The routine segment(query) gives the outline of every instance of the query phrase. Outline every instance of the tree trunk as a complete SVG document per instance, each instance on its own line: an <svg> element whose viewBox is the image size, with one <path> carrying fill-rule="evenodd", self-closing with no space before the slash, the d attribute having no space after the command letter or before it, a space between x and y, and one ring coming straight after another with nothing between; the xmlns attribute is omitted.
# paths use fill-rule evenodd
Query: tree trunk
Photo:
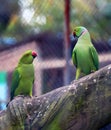
<svg viewBox="0 0 111 130"><path fill-rule="evenodd" d="M111 122L111 65L110 65L103 68L96 72L82 78L76 81L72 81L74 82L69 85L64 87L62 87L39 97L25 97L21 96L17 97L9 103L7 110L3 111L1 111L0 116L0 130L97 130L104 126L105 125Z"/></svg>

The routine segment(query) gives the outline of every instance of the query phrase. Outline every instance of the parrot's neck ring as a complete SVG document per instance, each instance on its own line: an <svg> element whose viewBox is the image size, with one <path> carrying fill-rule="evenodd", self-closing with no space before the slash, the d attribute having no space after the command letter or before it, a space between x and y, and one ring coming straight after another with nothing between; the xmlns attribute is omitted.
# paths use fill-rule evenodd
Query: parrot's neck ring
<svg viewBox="0 0 111 130"><path fill-rule="evenodd" d="M88 31L86 29L80 34L79 38L80 37L87 33Z"/></svg>
<svg viewBox="0 0 111 130"><path fill-rule="evenodd" d="M85 30L82 34L83 35L87 33L89 31Z"/></svg>

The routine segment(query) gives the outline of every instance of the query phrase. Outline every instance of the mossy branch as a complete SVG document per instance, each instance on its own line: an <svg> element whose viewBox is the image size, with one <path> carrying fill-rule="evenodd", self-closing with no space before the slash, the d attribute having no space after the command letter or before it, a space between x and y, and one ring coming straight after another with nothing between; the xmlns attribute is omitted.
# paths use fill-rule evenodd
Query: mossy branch
<svg viewBox="0 0 111 130"><path fill-rule="evenodd" d="M70 85L63 87L62 87L39 97L31 97L33 98L27 97L17 97L9 103L7 110L1 112L0 115L0 130L54 130L97 130L107 124L111 122L111 65L110 65L103 68L96 72L82 78L76 81L73 81Z"/></svg>

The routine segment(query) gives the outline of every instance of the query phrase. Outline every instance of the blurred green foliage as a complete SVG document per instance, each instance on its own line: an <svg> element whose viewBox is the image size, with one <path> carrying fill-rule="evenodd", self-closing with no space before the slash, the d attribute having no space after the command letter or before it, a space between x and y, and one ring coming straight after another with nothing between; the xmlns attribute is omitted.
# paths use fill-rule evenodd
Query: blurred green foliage
<svg viewBox="0 0 111 130"><path fill-rule="evenodd" d="M82 0L84 1L78 0L79 1L75 0L73 0L75 1L71 0L73 1L71 5L71 28L73 28L73 26L82 25L86 27L87 27L90 32L93 39L99 39L97 40L106 39L104 40L109 39L109 38L111 34L111 29L110 31L111 25L111 17L106 17L110 15L111 15L111 4L110 7L107 12L106 10L107 10L106 6L110 6L109 5L111 2L107 0Z"/></svg>
<svg viewBox="0 0 111 130"><path fill-rule="evenodd" d="M9 36L13 36L19 39L26 37L28 34L48 30L52 30L55 32L63 32L64 24L64 0L41 0L43 1L37 0L0 0L3 4L0 5L0 31L1 35ZM106 40L110 38L111 38L111 1L109 0L71 0L70 21L71 33L75 26L81 25L87 27L91 34L91 38L100 40L102 39Z"/></svg>

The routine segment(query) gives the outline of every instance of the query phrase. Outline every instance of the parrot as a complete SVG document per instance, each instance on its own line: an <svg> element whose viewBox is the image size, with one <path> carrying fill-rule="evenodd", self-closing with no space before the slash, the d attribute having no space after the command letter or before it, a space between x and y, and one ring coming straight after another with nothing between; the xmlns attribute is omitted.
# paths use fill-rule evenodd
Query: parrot
<svg viewBox="0 0 111 130"><path fill-rule="evenodd" d="M74 28L73 33L73 37L76 39L78 39L76 44L74 48L73 47L72 56L72 61L76 68L76 74L75 79L78 80L81 76L82 74L87 75L98 70L99 68L99 60L97 51L93 45L91 41L90 35L88 31L85 27L81 26L78 26Z"/></svg>
<svg viewBox="0 0 111 130"><path fill-rule="evenodd" d="M26 50L20 59L17 66L14 70L12 76L11 90L10 94L11 100L16 96L20 95L29 96L31 97L32 96L32 92L34 81L34 69L33 62L34 58L38 55L37 54L36 52L31 50L27 50L27 52Z"/></svg>

